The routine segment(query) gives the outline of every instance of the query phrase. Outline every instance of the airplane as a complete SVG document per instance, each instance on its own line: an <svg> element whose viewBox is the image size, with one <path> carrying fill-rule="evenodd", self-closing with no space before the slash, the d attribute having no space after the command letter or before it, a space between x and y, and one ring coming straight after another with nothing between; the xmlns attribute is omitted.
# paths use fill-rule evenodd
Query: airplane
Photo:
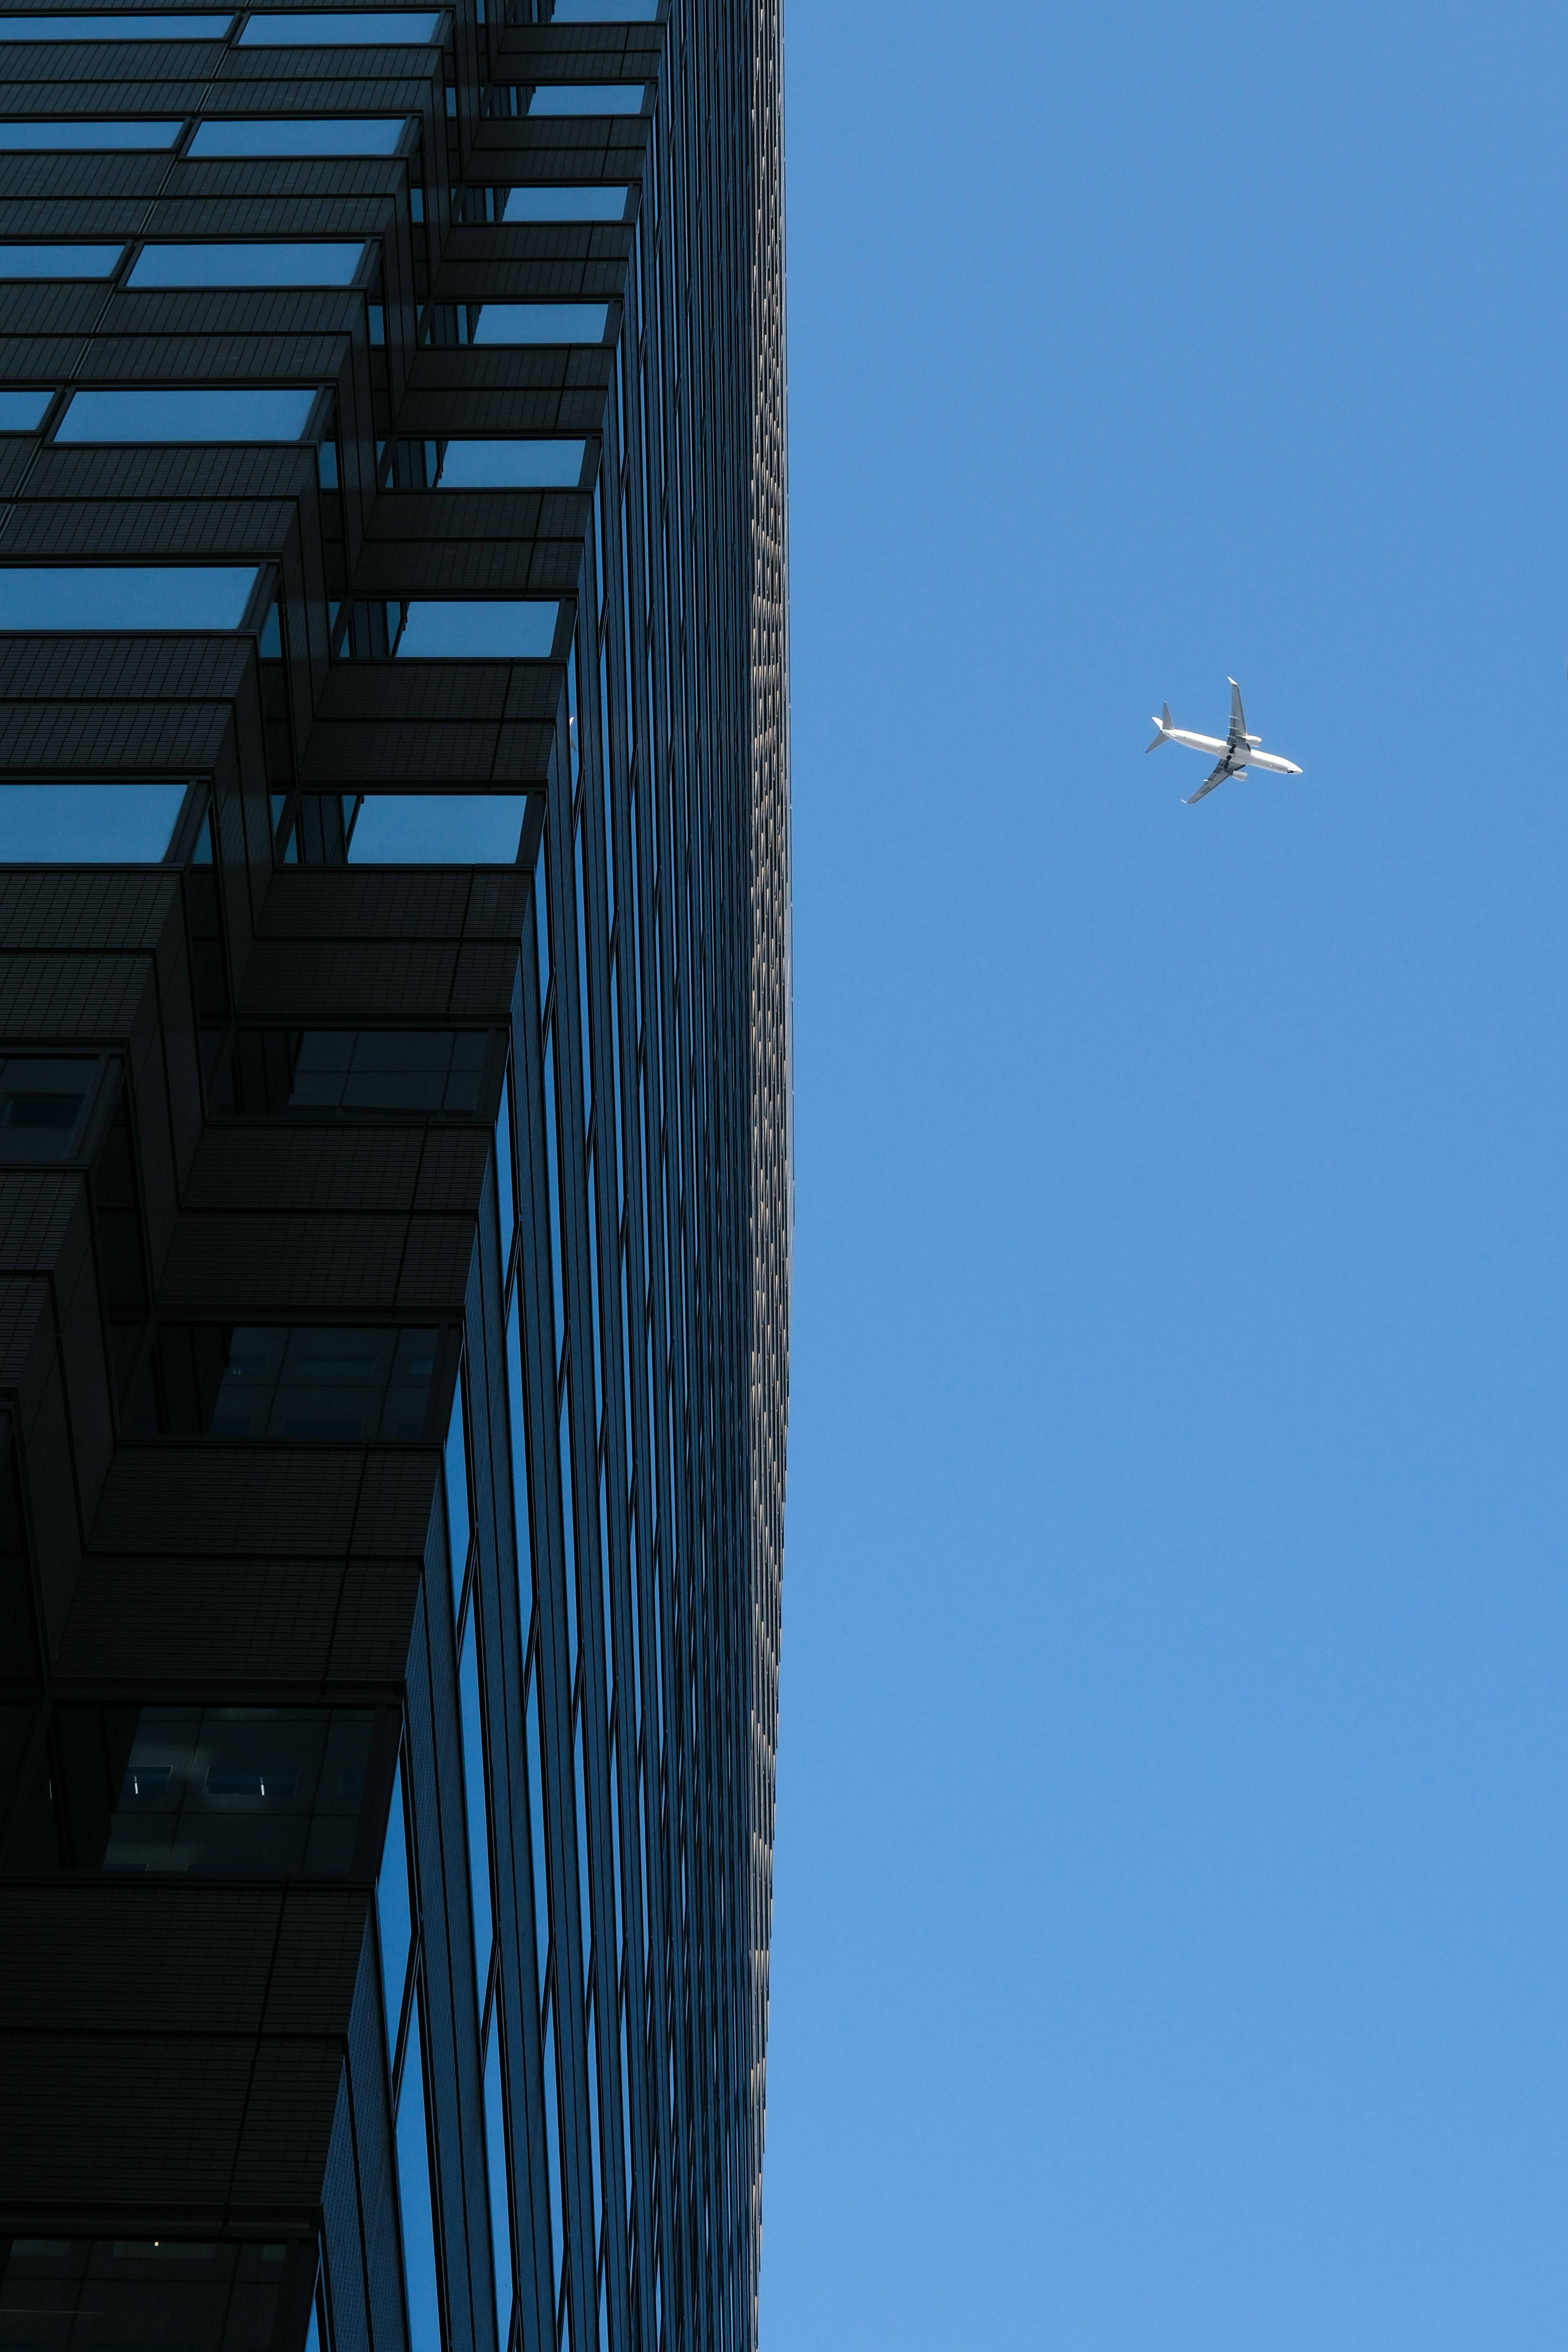
<svg viewBox="0 0 1568 2352"><path fill-rule="evenodd" d="M1162 706L1162 714L1154 721L1158 730L1153 742L1145 748L1148 752L1169 741L1197 750L1221 754L1218 763L1195 793L1185 800L1184 805L1194 805L1229 777L1244 778L1249 766L1274 773L1298 775L1303 772L1300 766L1279 755L1263 752L1260 748L1261 738L1247 733L1240 690L1234 678L1228 680L1231 689L1231 713L1228 737L1224 740L1172 727L1168 703Z"/></svg>

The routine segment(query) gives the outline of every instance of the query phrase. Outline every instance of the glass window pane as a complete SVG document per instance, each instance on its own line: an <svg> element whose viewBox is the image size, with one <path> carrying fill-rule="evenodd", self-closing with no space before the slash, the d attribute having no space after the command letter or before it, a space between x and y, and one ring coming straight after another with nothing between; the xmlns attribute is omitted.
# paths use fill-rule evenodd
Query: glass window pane
<svg viewBox="0 0 1568 2352"><path fill-rule="evenodd" d="M277 120L243 120L208 121L200 125L187 152L192 158L280 157L308 156L337 157L390 157L395 153L407 120L405 115L331 120L304 117Z"/></svg>
<svg viewBox="0 0 1568 2352"><path fill-rule="evenodd" d="M520 1356L519 1286L513 1297L507 1325L507 1358L516 1538L516 1555L521 1640L527 1644L532 1614L531 1541L525 1399Z"/></svg>
<svg viewBox="0 0 1568 2352"><path fill-rule="evenodd" d="M444 657L548 659L553 644L559 608L557 602L539 600L431 601L411 601L398 648L398 657L426 658Z"/></svg>
<svg viewBox="0 0 1568 2352"><path fill-rule="evenodd" d="M473 340L476 345L601 344L604 339L609 306L602 303L540 302L537 303L487 302L483 306Z"/></svg>
<svg viewBox="0 0 1568 2352"><path fill-rule="evenodd" d="M182 119L168 121L41 121L0 122L0 152L39 152L162 150L172 147L184 125Z"/></svg>
<svg viewBox="0 0 1568 2352"><path fill-rule="evenodd" d="M144 246L125 282L132 289L281 287L345 288L352 283L365 247L360 241L301 241L270 243L252 242L158 244Z"/></svg>
<svg viewBox="0 0 1568 2352"><path fill-rule="evenodd" d="M639 82L598 84L576 83L540 84L533 87L528 110L534 116L564 116L638 114L643 106L644 86Z"/></svg>
<svg viewBox="0 0 1568 2352"><path fill-rule="evenodd" d="M495 1133L497 1157L500 1243L503 1276L509 1260L515 1223L513 1179L513 1149L508 1086L504 1077Z"/></svg>
<svg viewBox="0 0 1568 2352"><path fill-rule="evenodd" d="M503 214L504 222L539 221L622 221L626 206L626 187L597 185L583 186L515 186L509 190Z"/></svg>
<svg viewBox="0 0 1568 2352"><path fill-rule="evenodd" d="M469 1852L469 1867L477 2000L481 2015L487 1983L493 1929L490 1881L487 1795L478 1669L479 1643L476 1637L475 1607L471 1604L459 1669L459 1696Z"/></svg>
<svg viewBox="0 0 1568 2352"><path fill-rule="evenodd" d="M0 279L106 279L114 274L125 247L120 244L40 244L0 243Z"/></svg>
<svg viewBox="0 0 1568 2352"><path fill-rule="evenodd" d="M469 1544L470 1528L469 1495L463 1411L463 1382L461 1375L455 1388L454 1400L444 1447L444 1463L451 1572L455 1614L461 1593Z"/></svg>
<svg viewBox="0 0 1568 2352"><path fill-rule="evenodd" d="M205 566L26 567L0 564L0 630L25 632L83 630L134 631L234 629L239 627L256 581L257 567Z"/></svg>
<svg viewBox="0 0 1568 2352"><path fill-rule="evenodd" d="M396 2145L412 2352L441 2352L442 2340L434 2236L434 2221L423 2080L420 2003L416 2001L411 2023L397 2116Z"/></svg>
<svg viewBox="0 0 1568 2352"><path fill-rule="evenodd" d="M378 1885L378 1901L384 2001L391 2057L398 2028L412 1937L413 1917L400 1759L394 1779Z"/></svg>
<svg viewBox="0 0 1568 2352"><path fill-rule="evenodd" d="M166 853L187 792L185 783L161 784L0 784L0 864L159 863Z"/></svg>
<svg viewBox="0 0 1568 2352"><path fill-rule="evenodd" d="M350 862L358 865L516 865L527 798L520 794L371 794L367 795L360 811L350 849Z"/></svg>
<svg viewBox="0 0 1568 2352"><path fill-rule="evenodd" d="M317 395L316 386L80 391L73 395L53 436L57 442L154 443L295 442L302 436Z"/></svg>
<svg viewBox="0 0 1568 2352"><path fill-rule="evenodd" d="M0 433L22 433L33 431L40 425L53 397L52 390L0 392Z"/></svg>
<svg viewBox="0 0 1568 2352"><path fill-rule="evenodd" d="M580 439L513 439L494 441L454 440L446 443L438 484L441 488L576 488L580 483L586 444Z"/></svg>
<svg viewBox="0 0 1568 2352"><path fill-rule="evenodd" d="M240 37L239 46L276 46L424 45L434 38L440 23L439 13L402 11L361 12L271 13L251 15Z"/></svg>
<svg viewBox="0 0 1568 2352"><path fill-rule="evenodd" d="M494 2267L499 2343L504 2348L508 2342L513 2291L513 2272L507 2179L506 2120L499 2030L492 2029L486 2063L484 2092Z"/></svg>
<svg viewBox="0 0 1568 2352"><path fill-rule="evenodd" d="M163 40L206 40L225 38L233 20L233 16L139 13L59 14L0 17L0 41Z"/></svg>

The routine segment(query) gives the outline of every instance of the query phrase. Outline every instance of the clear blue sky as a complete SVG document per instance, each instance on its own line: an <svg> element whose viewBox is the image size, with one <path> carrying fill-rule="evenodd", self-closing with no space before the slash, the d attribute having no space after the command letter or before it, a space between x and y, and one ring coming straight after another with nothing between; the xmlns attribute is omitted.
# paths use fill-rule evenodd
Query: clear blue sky
<svg viewBox="0 0 1568 2352"><path fill-rule="evenodd" d="M1438 2352L1562 2346L1568 2323L1568 26L1560 9L788 0L798 1215L762 2294L764 2352L1033 2345L1082 2352ZM1143 754L1162 698L1185 725L1223 730L1228 671L1244 683L1249 726L1307 771L1179 805L1206 771L1193 753Z"/></svg>

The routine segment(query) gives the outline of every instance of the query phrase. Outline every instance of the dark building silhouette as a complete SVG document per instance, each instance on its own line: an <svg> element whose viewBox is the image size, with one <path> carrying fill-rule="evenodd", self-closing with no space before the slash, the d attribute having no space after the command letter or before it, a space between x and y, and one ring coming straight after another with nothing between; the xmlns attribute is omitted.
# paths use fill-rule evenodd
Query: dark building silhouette
<svg viewBox="0 0 1568 2352"><path fill-rule="evenodd" d="M98 5L0 15L0 2352L431 2352L749 2347L757 2329L791 1215L780 45L778 0L557 1L464 0L435 9L133 11Z"/></svg>

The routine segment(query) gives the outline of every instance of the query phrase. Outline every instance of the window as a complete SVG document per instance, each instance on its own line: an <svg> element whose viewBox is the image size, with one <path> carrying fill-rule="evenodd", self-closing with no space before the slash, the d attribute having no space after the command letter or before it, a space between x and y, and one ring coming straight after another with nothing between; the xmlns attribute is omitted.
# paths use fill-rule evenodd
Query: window
<svg viewBox="0 0 1568 2352"><path fill-rule="evenodd" d="M11 2239L0 2294L0 2339L9 2344L179 2345L190 2352L224 2352L224 2347L268 2347L294 2313L301 2315L319 2256L314 2240L253 2242L202 2240L158 2234L158 2221L146 2221L140 2239Z"/></svg>
<svg viewBox="0 0 1568 2352"><path fill-rule="evenodd" d="M394 1778L378 1883L378 1911L403 2250L404 2273L413 2352L443 2352L430 2152L426 2131L420 2007L420 1927L411 1821L403 1800L404 1775L401 1758Z"/></svg>
<svg viewBox="0 0 1568 2352"><path fill-rule="evenodd" d="M0 122L0 152L36 151L39 152L162 150L172 147L184 125L182 119L158 121L41 121Z"/></svg>
<svg viewBox="0 0 1568 2352"><path fill-rule="evenodd" d="M189 443L294 442L301 439L317 397L316 386L169 390L79 391L74 394L52 438L58 443Z"/></svg>
<svg viewBox="0 0 1568 2352"><path fill-rule="evenodd" d="M60 784L0 782L0 864L148 864L162 862L170 848L188 789L184 782Z"/></svg>
<svg viewBox="0 0 1568 2352"><path fill-rule="evenodd" d="M609 306L603 303L539 302L486 302L483 307L471 341L476 345L601 344L605 335Z"/></svg>
<svg viewBox="0 0 1568 2352"><path fill-rule="evenodd" d="M497 441L450 441L446 444L438 479L442 488L577 488L580 481L586 443L581 439L516 439Z"/></svg>
<svg viewBox="0 0 1568 2352"><path fill-rule="evenodd" d="M217 1115L263 1117L287 1113L378 1116L393 1113L471 1117L477 1111L493 1038L486 1031L241 1031L230 1060L215 1082L212 1108Z"/></svg>
<svg viewBox="0 0 1568 2352"><path fill-rule="evenodd" d="M54 395L52 390L0 392L0 433L26 433L36 430L41 424Z"/></svg>
<svg viewBox="0 0 1568 2352"><path fill-rule="evenodd" d="M126 281L131 289L284 287L346 288L352 283L365 248L361 242L319 240L316 241L151 244L143 247Z"/></svg>
<svg viewBox="0 0 1568 2352"><path fill-rule="evenodd" d="M461 1373L455 1384L444 1449L444 1460L451 1580L455 1616L460 1601L469 1549L471 1523L464 1405L464 1383Z"/></svg>
<svg viewBox="0 0 1568 2352"><path fill-rule="evenodd" d="M396 153L408 117L401 116L338 119L298 118L277 120L229 120L203 121L186 152L193 159L254 157L391 157Z"/></svg>
<svg viewBox="0 0 1568 2352"><path fill-rule="evenodd" d="M412 601L397 651L401 658L549 658L553 644L559 604L553 601L534 600Z"/></svg>
<svg viewBox="0 0 1568 2352"><path fill-rule="evenodd" d="M534 116L562 116L637 114L643 110L645 85L640 83L543 83L533 87L529 94L528 110Z"/></svg>
<svg viewBox="0 0 1568 2352"><path fill-rule="evenodd" d="M471 1598L463 1630L463 1644L459 1663L459 1708L463 1752L477 2018L483 2021L489 1981L493 1931L487 1790L479 1675L479 1642L476 1623L476 1594Z"/></svg>
<svg viewBox="0 0 1568 2352"><path fill-rule="evenodd" d="M520 1636L526 1651L533 1613L533 1585L531 1561L531 1529L526 1405L521 1360L518 1291L515 1288L507 1324L506 1338L516 1556Z"/></svg>
<svg viewBox="0 0 1568 2352"><path fill-rule="evenodd" d="M338 1877L354 1872L376 1721L373 1710L57 1705L47 1729L47 1804L53 1816L54 1867L119 1873L214 1875Z"/></svg>
<svg viewBox="0 0 1568 2352"><path fill-rule="evenodd" d="M85 1108L103 1064L97 1055L54 1059L22 1055L0 1062L0 1164L10 1165L69 1159Z"/></svg>
<svg viewBox="0 0 1568 2352"><path fill-rule="evenodd" d="M503 222L548 221L586 222L591 221L621 222L625 215L627 190L624 186L514 185L508 192L502 216Z"/></svg>
<svg viewBox="0 0 1568 2352"><path fill-rule="evenodd" d="M513 1236L516 1220L513 1174L514 1161L508 1085L504 1076L495 1132L497 1172L497 1202L501 1268L503 1282L509 1268Z"/></svg>
<svg viewBox="0 0 1568 2352"><path fill-rule="evenodd" d="M420 1443L432 1436L428 1419L442 1333L436 1327L339 1328L243 1326L169 1322L160 1325L125 1408L122 1423L127 1435L344 1443Z"/></svg>
<svg viewBox="0 0 1568 2352"><path fill-rule="evenodd" d="M24 42L172 40L217 40L226 38L233 16L138 13L59 14L0 16L0 41Z"/></svg>
<svg viewBox="0 0 1568 2352"><path fill-rule="evenodd" d="M360 811L349 849L349 861L357 865L516 865L527 798L517 793L367 795Z"/></svg>
<svg viewBox="0 0 1568 2352"><path fill-rule="evenodd" d="M419 2000L416 1996L411 2013L396 2112L396 2148L410 2335L412 2352L442 2352L439 2288L434 2243L434 2216L429 2147L426 2129Z"/></svg>
<svg viewBox="0 0 1568 2352"><path fill-rule="evenodd" d="M513 2295L513 2275L505 2099L501 2058L501 2036L493 2025L485 2061L484 2098L498 2341L504 2348L510 2341L510 2322Z"/></svg>
<svg viewBox="0 0 1568 2352"><path fill-rule="evenodd" d="M439 12L383 11L365 12L269 13L250 15L237 46L287 46L424 45L435 38L442 20Z"/></svg>
<svg viewBox="0 0 1568 2352"><path fill-rule="evenodd" d="M99 280L112 278L125 247L120 244L24 244L0 243L0 279Z"/></svg>
<svg viewBox="0 0 1568 2352"><path fill-rule="evenodd" d="M0 566L0 630L28 633L80 630L133 631L236 629L241 625L258 575L257 567L201 566L27 567L4 564Z"/></svg>
<svg viewBox="0 0 1568 2352"><path fill-rule="evenodd" d="M395 2063L413 1938L413 1919L402 1786L402 1767L400 1756L394 1777L378 1887L378 1912L383 1991L390 2063Z"/></svg>

